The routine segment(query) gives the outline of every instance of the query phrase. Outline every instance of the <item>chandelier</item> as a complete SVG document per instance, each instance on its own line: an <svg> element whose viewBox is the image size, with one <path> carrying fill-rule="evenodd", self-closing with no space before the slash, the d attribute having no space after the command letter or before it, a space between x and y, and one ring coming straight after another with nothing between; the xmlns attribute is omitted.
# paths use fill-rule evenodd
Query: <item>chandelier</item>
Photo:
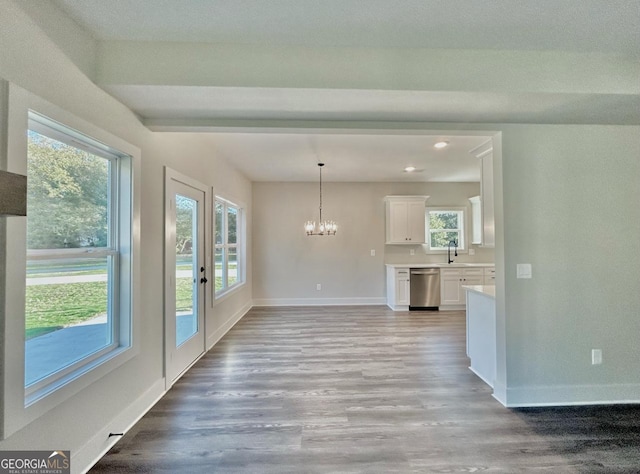
<svg viewBox="0 0 640 474"><path fill-rule="evenodd" d="M325 163L318 163L320 179L319 180L319 222L317 226L315 221L308 221L304 224L304 228L308 236L315 235L335 235L337 230L337 224L333 221L322 221L322 168Z"/></svg>

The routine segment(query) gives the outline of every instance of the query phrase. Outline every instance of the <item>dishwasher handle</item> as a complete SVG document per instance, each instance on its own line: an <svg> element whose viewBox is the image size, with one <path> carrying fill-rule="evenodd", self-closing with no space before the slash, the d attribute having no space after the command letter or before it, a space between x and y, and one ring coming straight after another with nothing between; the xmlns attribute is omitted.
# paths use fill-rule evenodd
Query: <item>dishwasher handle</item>
<svg viewBox="0 0 640 474"><path fill-rule="evenodd" d="M426 270L420 269L411 269L410 271L411 275L435 275L439 274L439 269L424 269Z"/></svg>

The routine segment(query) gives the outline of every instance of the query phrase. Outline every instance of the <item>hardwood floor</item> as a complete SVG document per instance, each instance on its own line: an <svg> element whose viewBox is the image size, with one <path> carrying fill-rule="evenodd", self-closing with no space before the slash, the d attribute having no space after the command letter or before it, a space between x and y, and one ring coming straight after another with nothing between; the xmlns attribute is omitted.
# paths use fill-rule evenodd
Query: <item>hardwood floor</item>
<svg viewBox="0 0 640 474"><path fill-rule="evenodd" d="M544 471L553 473L604 472L640 472L640 406L620 406L508 410L491 397L491 389L469 371L465 350L465 318L463 312L393 312L384 307L314 307L310 308L254 308L168 392L165 396L90 472L126 473L133 472L210 473L316 473L517 472Z"/></svg>

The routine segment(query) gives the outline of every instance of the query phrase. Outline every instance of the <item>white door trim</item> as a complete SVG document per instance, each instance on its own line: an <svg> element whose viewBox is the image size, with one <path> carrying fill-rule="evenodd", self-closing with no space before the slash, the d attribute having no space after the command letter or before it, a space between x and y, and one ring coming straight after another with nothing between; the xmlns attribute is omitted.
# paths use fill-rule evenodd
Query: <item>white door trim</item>
<svg viewBox="0 0 640 474"><path fill-rule="evenodd" d="M177 171L165 166L164 171L164 264L163 282L164 294L163 302L164 324L164 368L165 386L167 390L177 381L206 350L206 301L209 295L209 287L215 281L208 276L213 275L209 267L211 248L210 244L211 232L209 221L211 213L211 188L196 180ZM198 352L192 360L185 364L177 374L170 373L170 360L175 350L175 331L168 331L169 324L175 325L175 301L174 288L170 283L171 278L175 279L175 247L167 244L174 239L175 227L172 205L172 199L175 192L174 183L191 188L197 192L202 192L202 206L203 212L201 225L203 231L204 241L202 247L202 254L199 258L199 264L205 268L204 274L210 280L206 283L197 285L198 291L202 292L201 297L202 304L198 310L202 312L201 325L199 330L198 341L202 340L202 348L198 342Z"/></svg>

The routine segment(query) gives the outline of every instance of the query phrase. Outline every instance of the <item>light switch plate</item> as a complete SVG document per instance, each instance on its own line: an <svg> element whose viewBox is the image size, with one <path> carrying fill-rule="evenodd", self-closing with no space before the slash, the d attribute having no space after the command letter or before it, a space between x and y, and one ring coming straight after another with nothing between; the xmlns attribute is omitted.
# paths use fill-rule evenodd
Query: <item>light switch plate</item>
<svg viewBox="0 0 640 474"><path fill-rule="evenodd" d="M415 249L410 249L410 255L415 255Z"/></svg>
<svg viewBox="0 0 640 474"><path fill-rule="evenodd" d="M375 249L371 249L370 252L370 254L373 258L376 254L376 253Z"/></svg>
<svg viewBox="0 0 640 474"><path fill-rule="evenodd" d="M531 279L532 277L532 265L530 264L517 264L517 278L520 279Z"/></svg>

